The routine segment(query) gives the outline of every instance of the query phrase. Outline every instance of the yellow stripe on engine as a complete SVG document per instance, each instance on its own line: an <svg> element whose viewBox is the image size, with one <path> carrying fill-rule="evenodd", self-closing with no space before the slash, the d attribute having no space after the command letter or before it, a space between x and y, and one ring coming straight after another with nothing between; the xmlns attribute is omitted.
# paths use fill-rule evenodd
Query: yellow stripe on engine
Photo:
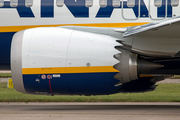
<svg viewBox="0 0 180 120"><path fill-rule="evenodd" d="M120 72L112 67L114 66L93 66L91 67L54 67L50 68L52 67L44 68L22 68L22 74L51 74L62 73L60 74L65 73L96 73L111 72Z"/></svg>
<svg viewBox="0 0 180 120"><path fill-rule="evenodd" d="M140 23L100 23L84 24L66 24L50 25L31 25L27 26L29 25L25 26L0 26L0 32L15 32L31 28L42 27L50 27L65 26L80 26L95 27L125 27L136 26L145 24L149 24L146 22L142 22Z"/></svg>

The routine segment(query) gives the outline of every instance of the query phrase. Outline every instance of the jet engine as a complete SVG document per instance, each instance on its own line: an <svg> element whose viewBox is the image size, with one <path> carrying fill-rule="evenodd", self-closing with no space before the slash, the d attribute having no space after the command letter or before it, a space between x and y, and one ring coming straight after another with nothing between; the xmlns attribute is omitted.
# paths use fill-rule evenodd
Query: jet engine
<svg viewBox="0 0 180 120"><path fill-rule="evenodd" d="M146 91L151 89L155 82L151 82L154 77L144 80L139 78L141 74L149 72L162 67L162 65L145 59L134 53L130 50L130 46L121 45L121 41L114 37L107 35L90 32L85 32L71 29L59 28L53 28L37 28L29 29L22 31L16 33L13 38L11 48L11 66L13 83L16 90L23 93L43 95L49 94L54 95L100 95L111 94L125 91L128 92L132 92L129 86L134 86L130 83L133 82L136 87L134 87L133 92L137 87L139 90L139 92ZM148 82L151 84L147 84L145 88L142 84L139 87L137 84L141 83L145 84Z"/></svg>

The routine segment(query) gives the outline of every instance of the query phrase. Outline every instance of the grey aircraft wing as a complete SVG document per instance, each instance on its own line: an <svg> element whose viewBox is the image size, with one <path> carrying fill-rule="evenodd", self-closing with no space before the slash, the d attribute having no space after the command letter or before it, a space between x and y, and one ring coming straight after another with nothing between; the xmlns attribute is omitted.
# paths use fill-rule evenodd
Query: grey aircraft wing
<svg viewBox="0 0 180 120"><path fill-rule="evenodd" d="M126 37L134 35L147 36L165 37L169 37L172 38L176 37L176 38L180 37L180 16L176 17L175 17L161 21L160 21L156 23L151 23L144 25L132 27L127 28L127 30L125 32L123 31L124 32L123 37ZM117 29L114 31L118 32L122 32L122 29Z"/></svg>

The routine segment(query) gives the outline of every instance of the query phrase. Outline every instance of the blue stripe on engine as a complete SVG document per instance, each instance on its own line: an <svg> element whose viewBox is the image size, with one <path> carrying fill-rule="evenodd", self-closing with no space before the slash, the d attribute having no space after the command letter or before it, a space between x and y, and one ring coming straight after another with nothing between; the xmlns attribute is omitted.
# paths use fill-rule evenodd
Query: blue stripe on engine
<svg viewBox="0 0 180 120"><path fill-rule="evenodd" d="M113 78L113 76L117 73L75 73L73 74L61 74L61 77L53 77L51 80L51 84L52 92L56 94L57 93L63 95L103 95L117 93L117 89L119 89L119 87L114 87L114 85L120 81ZM52 94L51 93L49 85L49 79L42 79L41 76L43 75L23 75L23 79L24 85L26 92L30 94L34 94L38 92L47 92L48 94Z"/></svg>

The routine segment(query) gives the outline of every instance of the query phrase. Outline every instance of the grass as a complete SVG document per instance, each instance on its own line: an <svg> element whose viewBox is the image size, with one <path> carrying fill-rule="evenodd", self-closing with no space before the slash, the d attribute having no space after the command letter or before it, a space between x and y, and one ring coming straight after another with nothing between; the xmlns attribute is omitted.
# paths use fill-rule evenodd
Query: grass
<svg viewBox="0 0 180 120"><path fill-rule="evenodd" d="M180 75L175 75L171 78L174 79L180 79Z"/></svg>
<svg viewBox="0 0 180 120"><path fill-rule="evenodd" d="M11 73L0 73L0 78L6 78L11 77Z"/></svg>
<svg viewBox="0 0 180 120"><path fill-rule="evenodd" d="M16 89L6 88L6 83L0 83L0 102L180 102L180 84L158 84L157 90L155 91L144 93L137 93L129 94L131 93L126 94L120 93L111 95L97 96L71 96L65 95L53 96L37 95L33 95L23 94L16 91L14 90Z"/></svg>

